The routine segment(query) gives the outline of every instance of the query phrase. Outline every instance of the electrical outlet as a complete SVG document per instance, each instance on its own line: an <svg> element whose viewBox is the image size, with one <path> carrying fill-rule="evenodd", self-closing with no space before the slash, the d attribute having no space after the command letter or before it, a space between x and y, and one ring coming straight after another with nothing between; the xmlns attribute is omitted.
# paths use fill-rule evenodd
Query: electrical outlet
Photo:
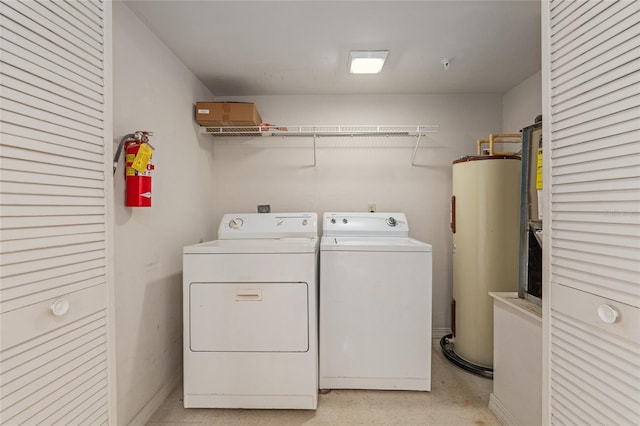
<svg viewBox="0 0 640 426"><path fill-rule="evenodd" d="M376 210L376 203L368 203L368 211L371 212L375 212Z"/></svg>
<svg viewBox="0 0 640 426"><path fill-rule="evenodd" d="M257 212L260 213L269 213L271 212L271 208L269 204L265 205L257 205Z"/></svg>

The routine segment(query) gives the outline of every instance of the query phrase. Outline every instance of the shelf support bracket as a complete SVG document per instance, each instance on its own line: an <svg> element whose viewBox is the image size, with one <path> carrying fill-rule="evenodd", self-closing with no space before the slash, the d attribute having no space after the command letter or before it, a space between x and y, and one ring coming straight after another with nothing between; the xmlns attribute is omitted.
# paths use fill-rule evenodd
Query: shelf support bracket
<svg viewBox="0 0 640 426"><path fill-rule="evenodd" d="M316 139L317 135L315 131L313 134L313 165L315 168L316 164Z"/></svg>
<svg viewBox="0 0 640 426"><path fill-rule="evenodd" d="M419 131L418 133L416 142L411 159L411 164L412 166L415 165L415 158L419 147L420 139L422 135Z"/></svg>

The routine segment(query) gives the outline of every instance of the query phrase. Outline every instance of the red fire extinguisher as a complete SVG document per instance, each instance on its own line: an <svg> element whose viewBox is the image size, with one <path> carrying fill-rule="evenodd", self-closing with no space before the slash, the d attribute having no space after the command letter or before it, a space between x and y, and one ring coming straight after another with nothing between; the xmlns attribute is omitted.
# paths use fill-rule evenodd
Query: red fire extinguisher
<svg viewBox="0 0 640 426"><path fill-rule="evenodd" d="M150 207L152 195L151 188L152 179L151 172L155 168L151 160L153 148L149 142L149 137L153 133L146 131L138 131L132 134L125 135L120 142L114 160L114 175L116 170L118 161L123 148L125 152L125 206L130 207Z"/></svg>

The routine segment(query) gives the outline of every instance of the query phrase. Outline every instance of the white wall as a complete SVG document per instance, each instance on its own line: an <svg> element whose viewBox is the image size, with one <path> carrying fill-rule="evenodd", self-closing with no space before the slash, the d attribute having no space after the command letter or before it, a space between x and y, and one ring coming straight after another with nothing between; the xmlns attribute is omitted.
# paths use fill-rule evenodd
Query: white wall
<svg viewBox="0 0 640 426"><path fill-rule="evenodd" d="M432 244L434 248L433 326L436 331L442 333L450 327L452 240L449 225L449 208L451 193L451 162L462 155L475 153L475 139L500 132L502 121L502 95L420 95L370 96L271 96L224 99L255 102L264 121L279 125L330 124L438 124L439 130L421 142L414 167L409 163L416 139L371 137L355 138L323 138L318 141L317 165L313 167L312 140L300 138L215 138L214 173L214 207L212 220L217 223L225 212L255 212L257 204L271 204L273 212L310 211L320 214L326 211L366 211L368 202L376 202L378 211L404 211L408 217L411 236Z"/></svg>
<svg viewBox="0 0 640 426"><path fill-rule="evenodd" d="M153 208L124 208L124 182L122 157L115 180L115 288L118 417L116 423L121 425L144 422L157 401L179 380L182 366L182 301L182 246L215 237L212 195L213 189L213 144L209 136L200 135L193 119L193 105L197 100L209 99L213 96L192 74L135 16L122 2L113 2L113 25L114 139L140 129L154 131L151 142L156 149L152 157L157 168L153 175Z"/></svg>
<svg viewBox="0 0 640 426"><path fill-rule="evenodd" d="M522 128L533 124L536 116L542 114L542 89L541 72L539 71L504 94L502 103L503 119L503 133L518 133Z"/></svg>

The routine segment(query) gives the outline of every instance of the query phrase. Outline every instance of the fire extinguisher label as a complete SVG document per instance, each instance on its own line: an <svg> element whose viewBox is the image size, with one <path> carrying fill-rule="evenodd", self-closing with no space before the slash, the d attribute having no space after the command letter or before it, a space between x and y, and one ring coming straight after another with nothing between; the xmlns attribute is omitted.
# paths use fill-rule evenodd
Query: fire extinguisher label
<svg viewBox="0 0 640 426"><path fill-rule="evenodd" d="M543 171L542 173L543 165L542 163L543 159L542 148L539 148L538 151L537 155L536 174L536 189L538 190L542 190L543 188Z"/></svg>
<svg viewBox="0 0 640 426"><path fill-rule="evenodd" d="M131 167L136 171L140 173L145 173L148 164L152 154L152 150L150 146L146 143L142 143L139 147L139 149L132 163Z"/></svg>

